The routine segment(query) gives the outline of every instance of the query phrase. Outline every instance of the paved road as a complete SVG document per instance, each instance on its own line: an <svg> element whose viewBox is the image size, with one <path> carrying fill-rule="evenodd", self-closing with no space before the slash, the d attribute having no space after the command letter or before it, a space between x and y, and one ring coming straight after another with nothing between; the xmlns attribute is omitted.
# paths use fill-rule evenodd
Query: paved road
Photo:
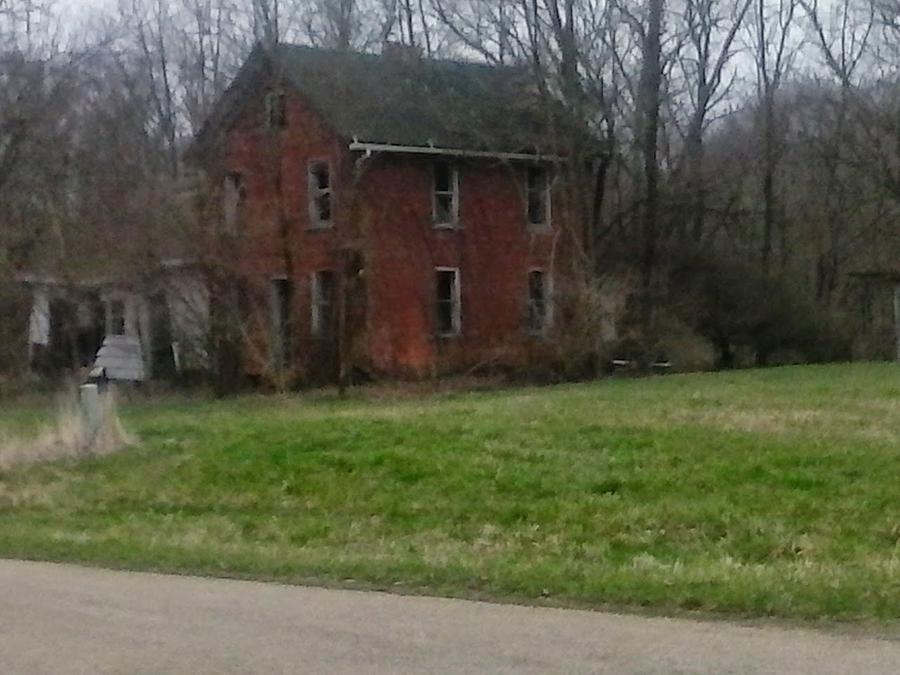
<svg viewBox="0 0 900 675"><path fill-rule="evenodd" d="M613 673L618 674L729 673L892 674L900 673L900 642L811 631L616 615L579 611L529 608L449 600L232 581L107 571L52 564L0 561L0 674L189 673L329 673Z"/></svg>

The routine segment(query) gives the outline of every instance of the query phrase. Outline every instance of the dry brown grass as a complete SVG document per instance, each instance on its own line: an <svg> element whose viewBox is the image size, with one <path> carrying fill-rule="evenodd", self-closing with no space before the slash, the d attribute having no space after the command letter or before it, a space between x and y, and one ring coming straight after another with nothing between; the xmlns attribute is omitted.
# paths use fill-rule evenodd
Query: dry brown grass
<svg viewBox="0 0 900 675"><path fill-rule="evenodd" d="M116 400L114 391L110 390L102 396L103 415L101 424L95 431L91 429L77 402L77 393L61 396L54 425L32 437L0 437L0 472L19 466L62 459L92 457L110 454L131 444L132 440L122 425L117 412Z"/></svg>

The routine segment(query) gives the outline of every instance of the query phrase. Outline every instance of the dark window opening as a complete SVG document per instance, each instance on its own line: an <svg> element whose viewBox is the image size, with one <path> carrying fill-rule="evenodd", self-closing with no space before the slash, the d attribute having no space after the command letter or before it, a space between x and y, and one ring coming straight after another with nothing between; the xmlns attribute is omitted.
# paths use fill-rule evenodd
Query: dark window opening
<svg viewBox="0 0 900 675"><path fill-rule="evenodd" d="M272 91L267 93L265 99L265 107L266 123L269 128L282 128L286 126L287 119L286 116L286 98L284 93Z"/></svg>
<svg viewBox="0 0 900 675"><path fill-rule="evenodd" d="M292 333L293 323L292 319L293 285L289 279L276 279L271 281L272 305L272 358L273 364L278 370L290 365L292 358Z"/></svg>
<svg viewBox="0 0 900 675"><path fill-rule="evenodd" d="M454 269L438 269L436 277L437 291L436 303L437 319L437 330L440 335L457 335L460 331L460 295L459 272Z"/></svg>
<svg viewBox="0 0 900 675"><path fill-rule="evenodd" d="M77 351L80 365L86 366L92 363L103 342L105 335L105 317L103 305L99 298L93 293L89 293L79 304L77 311Z"/></svg>
<svg viewBox="0 0 900 675"><path fill-rule="evenodd" d="M546 277L543 271L534 270L529 273L528 280L528 326L531 333L541 334L545 332L549 321L549 295Z"/></svg>
<svg viewBox="0 0 900 675"><path fill-rule="evenodd" d="M125 335L126 331L125 304L123 300L115 300L110 303L110 330L109 328L110 335Z"/></svg>
<svg viewBox="0 0 900 675"><path fill-rule="evenodd" d="M452 226L458 220L458 173L456 168L445 162L434 163L433 172L434 189L433 200L433 217L435 225L442 226Z"/></svg>
<svg viewBox="0 0 900 675"><path fill-rule="evenodd" d="M529 225L547 225L550 221L550 187L549 174L545 169L538 167L529 167L527 171L527 216Z"/></svg>
<svg viewBox="0 0 900 675"><path fill-rule="evenodd" d="M332 213L330 176L329 166L327 162L314 162L309 165L308 174L308 190L310 221L313 226L322 227L330 225Z"/></svg>
<svg viewBox="0 0 900 675"><path fill-rule="evenodd" d="M317 336L327 336L332 332L333 312L335 293L335 276L332 270L322 270L314 273L312 280L312 312L311 323L312 333Z"/></svg>

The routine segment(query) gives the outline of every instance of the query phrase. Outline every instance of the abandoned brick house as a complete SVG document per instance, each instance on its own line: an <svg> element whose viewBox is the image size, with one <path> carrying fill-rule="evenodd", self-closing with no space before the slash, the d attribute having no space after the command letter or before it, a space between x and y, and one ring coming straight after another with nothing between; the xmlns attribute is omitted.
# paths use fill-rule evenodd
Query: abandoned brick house
<svg viewBox="0 0 900 675"><path fill-rule="evenodd" d="M213 201L218 240L231 241L229 265L242 280L242 304L249 307L248 372L257 373L271 367L292 369L307 377L332 375L341 334L356 363L373 373L402 377L463 370L483 364L520 365L546 355L553 314L554 259L562 215L555 207L554 158L542 143L546 121L534 103L536 96L519 69L425 59L400 46L376 55L282 45L270 51L255 49L186 155L218 189Z"/></svg>

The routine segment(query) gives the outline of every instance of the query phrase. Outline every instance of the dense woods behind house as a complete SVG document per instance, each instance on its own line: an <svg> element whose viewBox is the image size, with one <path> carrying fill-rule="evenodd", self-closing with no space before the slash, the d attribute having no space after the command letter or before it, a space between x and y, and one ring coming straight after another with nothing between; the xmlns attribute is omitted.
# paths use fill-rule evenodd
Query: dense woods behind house
<svg viewBox="0 0 900 675"><path fill-rule="evenodd" d="M71 311L56 305L61 290L110 285L149 288L146 318L100 290L94 301L105 305L105 322L144 323L143 331L182 335L175 371L203 371L225 390L234 386L240 328L225 246L211 244L209 222L227 218L228 199L221 184L186 161L186 153L253 50L274 51L281 42L332 50L376 53L399 49L413 58L457 60L516 67L522 93L541 102L536 146L555 159L555 210L566 215L567 281L554 287L554 357L539 369L548 377L591 377L623 362L645 370L662 361L680 370L796 362L897 357L896 287L900 279L900 3L887 0L642 0L201 0L114 0L78 9L54 0L0 0L0 373L54 372L87 364L97 345L73 328L62 349L37 363L31 350L44 327L34 311L36 302L73 327L98 308L84 302ZM187 268L204 276L214 302L207 333L200 337L185 318L198 294ZM164 328L154 320L156 304L172 304L172 287L153 286L161 270L179 270L180 320L170 316ZM363 360L338 345L341 378L370 374ZM285 379L266 371L260 380L277 387L304 383L304 372ZM334 339L340 343L352 321L342 321ZM40 295L51 281L57 295ZM185 347L190 334L203 344Z"/></svg>

